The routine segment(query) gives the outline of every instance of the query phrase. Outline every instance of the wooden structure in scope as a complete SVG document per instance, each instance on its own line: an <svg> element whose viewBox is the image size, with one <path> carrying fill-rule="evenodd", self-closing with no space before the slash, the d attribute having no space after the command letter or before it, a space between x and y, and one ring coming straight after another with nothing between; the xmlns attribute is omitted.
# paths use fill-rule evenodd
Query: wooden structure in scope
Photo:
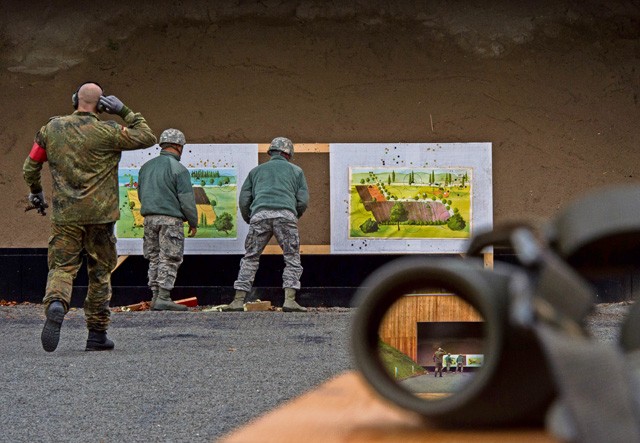
<svg viewBox="0 0 640 443"><path fill-rule="evenodd" d="M384 317L379 330L380 339L389 345L397 349L409 357L414 361L418 361L418 323L425 322L480 322L484 320L479 312L469 304L453 294L418 294L404 296L397 300Z"/></svg>

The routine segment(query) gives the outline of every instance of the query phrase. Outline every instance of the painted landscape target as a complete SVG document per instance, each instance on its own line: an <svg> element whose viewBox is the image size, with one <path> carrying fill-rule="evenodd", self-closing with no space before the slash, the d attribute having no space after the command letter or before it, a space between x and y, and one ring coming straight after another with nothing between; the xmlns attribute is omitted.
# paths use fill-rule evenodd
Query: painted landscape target
<svg viewBox="0 0 640 443"><path fill-rule="evenodd" d="M189 168L198 216L198 230L195 238L237 238L237 170L230 168ZM119 174L120 208L121 217L116 226L116 231L118 238L142 238L144 217L140 213L141 204L138 197L137 186L139 169L124 169L120 168ZM185 234L189 231L186 221L184 225Z"/></svg>
<svg viewBox="0 0 640 443"><path fill-rule="evenodd" d="M470 234L472 183L472 169L398 168L350 168L350 185L349 238L407 238L420 239L453 238L468 238Z"/></svg>
<svg viewBox="0 0 640 443"><path fill-rule="evenodd" d="M330 147L331 221L331 253L465 253L473 233L492 229L493 217L491 143L331 143Z"/></svg>
<svg viewBox="0 0 640 443"><path fill-rule="evenodd" d="M195 237L185 239L185 254L235 254L244 253L244 240L248 231L248 225L243 221L238 208L238 199L239 189L251 169L258 164L258 144L186 144L180 161L189 171L198 214L198 229ZM139 170L144 163L159 155L160 147L156 145L147 149L123 152L118 173L118 188L120 200L120 218L116 224L117 250L120 255L142 255L143 226L144 218L140 213L140 203L137 190ZM184 229L186 234L189 228L185 222Z"/></svg>

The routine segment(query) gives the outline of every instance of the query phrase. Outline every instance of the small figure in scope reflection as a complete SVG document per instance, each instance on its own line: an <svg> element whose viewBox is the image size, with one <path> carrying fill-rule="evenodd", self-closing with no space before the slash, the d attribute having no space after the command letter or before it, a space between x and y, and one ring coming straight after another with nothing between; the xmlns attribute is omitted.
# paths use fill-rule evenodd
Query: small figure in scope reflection
<svg viewBox="0 0 640 443"><path fill-rule="evenodd" d="M451 367L453 363L453 357L448 353L447 353L444 360L446 367L446 372L451 372Z"/></svg>
<svg viewBox="0 0 640 443"><path fill-rule="evenodd" d="M433 356L433 360L435 363L435 368L434 377L438 376L442 377L443 363L443 356L447 354L446 350L445 352L440 346L435 352Z"/></svg>
<svg viewBox="0 0 640 443"><path fill-rule="evenodd" d="M463 354L459 354L456 359L456 371L462 373L463 371L464 356Z"/></svg>

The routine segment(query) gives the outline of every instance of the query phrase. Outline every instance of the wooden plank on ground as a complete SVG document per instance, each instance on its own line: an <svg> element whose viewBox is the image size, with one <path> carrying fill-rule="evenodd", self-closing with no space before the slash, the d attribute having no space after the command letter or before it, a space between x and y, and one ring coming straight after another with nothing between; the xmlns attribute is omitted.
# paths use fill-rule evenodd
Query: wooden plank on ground
<svg viewBox="0 0 640 443"><path fill-rule="evenodd" d="M189 307L194 307L198 306L198 301L196 297L192 297L183 299L179 300L176 300L175 303Z"/></svg>
<svg viewBox="0 0 640 443"><path fill-rule="evenodd" d="M117 256L117 262L113 270L111 271L114 272L128 257L128 255Z"/></svg>

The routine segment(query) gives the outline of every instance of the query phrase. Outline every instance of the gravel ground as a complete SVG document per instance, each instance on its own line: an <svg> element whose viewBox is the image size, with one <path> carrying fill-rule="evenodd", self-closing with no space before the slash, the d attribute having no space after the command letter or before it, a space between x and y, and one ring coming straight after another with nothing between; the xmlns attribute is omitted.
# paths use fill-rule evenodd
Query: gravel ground
<svg viewBox="0 0 640 443"><path fill-rule="evenodd" d="M114 352L84 353L86 333L82 310L72 310L66 316L58 349L53 354L42 351L39 337L44 320L42 305L23 304L0 309L0 442L64 442L212 441L292 398L296 397L332 377L353 367L349 352L349 330L353 309L318 309L306 314L286 314L281 312L233 313L193 311L188 313L156 312L114 312L109 336L117 343ZM630 307L625 303L597 305L586 326L598 340L615 341L620 323Z"/></svg>
<svg viewBox="0 0 640 443"><path fill-rule="evenodd" d="M45 318L40 305L0 306L0 442L64 442L212 441L287 400L299 395L337 374L351 368L348 346L348 333L352 309L315 310L307 314L274 312L244 313L196 312L113 312L109 335L117 345L113 352L84 352L86 333L82 310L70 311L64 320L59 348L51 354L42 350L39 338Z"/></svg>

